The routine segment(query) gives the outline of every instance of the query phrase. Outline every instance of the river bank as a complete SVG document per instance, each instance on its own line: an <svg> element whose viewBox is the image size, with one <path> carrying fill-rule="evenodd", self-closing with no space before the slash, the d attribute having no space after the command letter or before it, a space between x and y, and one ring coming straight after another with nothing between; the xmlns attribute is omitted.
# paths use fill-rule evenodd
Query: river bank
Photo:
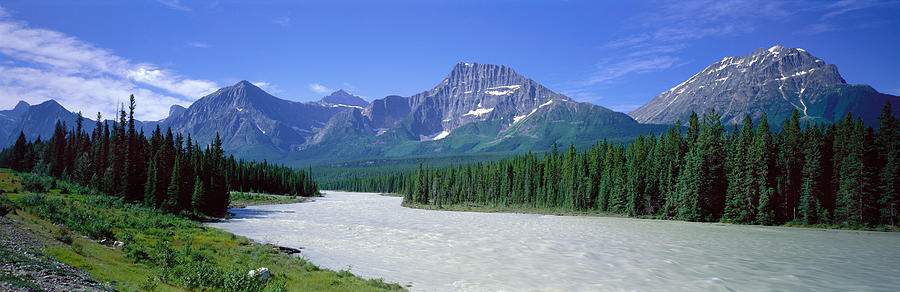
<svg viewBox="0 0 900 292"><path fill-rule="evenodd" d="M285 204L300 203L309 201L311 199L299 196L291 196L267 194L260 193L240 192L232 191L234 192L230 192L230 200L229 209L234 208L245 208L246 206L259 205Z"/></svg>
<svg viewBox="0 0 900 292"><path fill-rule="evenodd" d="M12 226L23 226L40 241L24 241L21 250L31 249L38 259L62 263L75 269L63 274L82 275L85 281L96 281L100 290L114 289L128 291L145 290L288 291L368 291L403 290L399 285L386 283L378 279L363 279L346 270L336 271L321 268L305 259L271 246L254 242L244 237L206 226L198 222L137 205L122 203L120 199L104 195L62 194L59 189L53 189L48 193L21 193L21 185L6 182L2 197L3 209L10 211L3 220L15 222ZM25 274L4 268L2 282L9 286L33 290L32 286L41 287L39 282L28 280ZM4 253L0 266L17 266L23 253ZM248 271L266 268L268 276L251 276ZM56 277L52 270L39 276Z"/></svg>

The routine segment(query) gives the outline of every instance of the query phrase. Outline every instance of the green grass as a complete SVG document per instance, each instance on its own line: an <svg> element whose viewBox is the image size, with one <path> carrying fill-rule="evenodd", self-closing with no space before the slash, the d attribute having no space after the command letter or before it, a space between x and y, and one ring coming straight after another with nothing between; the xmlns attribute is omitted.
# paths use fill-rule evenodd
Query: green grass
<svg viewBox="0 0 900 292"><path fill-rule="evenodd" d="M836 224L806 224L802 222L798 221L791 221L781 225L787 227L805 228L818 229L829 229L852 230L874 231L889 232L896 232L900 231L900 230L897 226L887 225L868 226L864 225L859 225L851 226Z"/></svg>
<svg viewBox="0 0 900 292"><path fill-rule="evenodd" d="M305 259L282 254L268 246L252 243L246 238L205 226L197 222L137 205L125 204L119 199L101 195L60 194L52 191L48 193L16 194L10 197L20 209L11 215L53 242L45 252L62 262L84 270L98 280L113 283L116 289L125 291L148 290L173 291L195 290L216 291L364 291L403 290L401 286L377 280L367 280L343 271L337 272L319 268ZM266 281L247 276L247 271L260 267L268 267L274 277ZM100 239L117 240L127 243L126 247L114 247L98 244ZM57 241L52 238L66 238L62 233L68 233L72 244Z"/></svg>
<svg viewBox="0 0 900 292"><path fill-rule="evenodd" d="M23 187L18 177L19 176L14 175L10 169L4 168L0 168L0 193L15 193L20 191Z"/></svg>

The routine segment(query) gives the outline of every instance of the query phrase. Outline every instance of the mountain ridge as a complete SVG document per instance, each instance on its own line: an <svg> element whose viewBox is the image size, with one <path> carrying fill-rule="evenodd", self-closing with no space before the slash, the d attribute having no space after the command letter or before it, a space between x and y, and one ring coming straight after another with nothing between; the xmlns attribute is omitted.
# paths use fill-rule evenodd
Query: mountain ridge
<svg viewBox="0 0 900 292"><path fill-rule="evenodd" d="M186 108L174 104L165 120L137 122L148 134L153 126L171 127L174 132L190 134L195 141L209 141L219 132L226 150L241 158L304 162L330 162L344 160L475 153L541 151L550 149L554 144L590 145L601 140L624 141L665 128L660 126L686 120L691 111L702 113L715 108L726 124L737 123L747 113L756 120L766 111L771 121L783 120L795 109L800 111L806 121L833 121L850 111L872 124L885 100L894 101L894 108L900 107L898 97L879 93L867 85L847 84L834 65L829 64L805 51L776 45L768 49L760 48L746 56L724 57L682 83L654 97L651 101L626 115L597 105L577 101L555 92L503 65L459 62L432 88L406 97L392 95L369 102L342 89L329 94L316 101L298 102L281 99L244 80L222 88L197 100ZM52 100L33 106L20 101L14 109L0 112L0 140L8 146L22 130L29 139L49 136L58 118L72 127L77 116Z"/></svg>
<svg viewBox="0 0 900 292"><path fill-rule="evenodd" d="M715 109L722 117L722 121L727 124L741 123L745 114L749 114L754 120L758 120L765 111L772 120L779 121L789 116L794 109L798 110L804 119L815 121L835 121L848 111L861 116L868 122L873 122L885 100L897 100L896 96L879 93L868 85L848 84L838 71L836 65L827 63L801 48L789 48L778 44L768 49L758 48L746 56L730 56L712 64L675 87L661 93L642 106L628 114L640 123L672 124L679 120L686 121L692 111L700 113Z"/></svg>

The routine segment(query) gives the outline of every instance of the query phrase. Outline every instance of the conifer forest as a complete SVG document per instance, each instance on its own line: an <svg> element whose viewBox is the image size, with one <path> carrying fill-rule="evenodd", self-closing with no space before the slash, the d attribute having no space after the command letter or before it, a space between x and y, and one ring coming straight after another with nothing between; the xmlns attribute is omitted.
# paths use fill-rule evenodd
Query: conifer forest
<svg viewBox="0 0 900 292"><path fill-rule="evenodd" d="M370 191L400 193L406 205L462 205L560 209L693 221L718 221L748 224L831 224L847 226L894 225L898 219L898 191L900 180L900 125L887 103L879 117L876 130L850 114L836 122L828 124L804 122L797 110L783 124L780 131L773 131L766 117L754 122L749 116L729 131L720 123L720 117L714 110L702 115L692 114L685 128L679 124L658 135L641 136L627 145L600 142L584 151L571 146L563 151L556 149L542 155L530 153L499 161L437 168L420 165L416 172L355 179L332 183L331 187L354 191Z"/></svg>
<svg viewBox="0 0 900 292"><path fill-rule="evenodd" d="M148 135L135 129L134 111L136 104L132 94L127 113L124 108L119 110L118 121L103 121L99 114L91 132L86 131L81 116L73 127L57 122L53 135L47 140L39 139L29 142L21 132L15 144L0 154L0 162L19 172L34 172L92 187L95 191L123 198L125 202L142 204L175 214L218 216L224 214L229 204L229 191L249 191L298 196L310 196L318 194L318 189L309 172L263 162L249 162L225 155L219 135L205 147L189 135L175 134L169 128L164 132L158 127Z"/></svg>

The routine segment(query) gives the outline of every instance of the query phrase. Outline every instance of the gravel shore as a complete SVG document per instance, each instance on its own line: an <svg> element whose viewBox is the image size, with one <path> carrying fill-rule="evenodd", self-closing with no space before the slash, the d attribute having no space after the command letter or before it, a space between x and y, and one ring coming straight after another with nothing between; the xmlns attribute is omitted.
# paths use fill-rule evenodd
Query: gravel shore
<svg viewBox="0 0 900 292"><path fill-rule="evenodd" d="M48 291L111 291L112 289L91 279L89 275L82 270L64 264L45 256L41 250L47 246L39 239L43 236L14 219L4 217L0 217L0 291L33 291L37 290Z"/></svg>

